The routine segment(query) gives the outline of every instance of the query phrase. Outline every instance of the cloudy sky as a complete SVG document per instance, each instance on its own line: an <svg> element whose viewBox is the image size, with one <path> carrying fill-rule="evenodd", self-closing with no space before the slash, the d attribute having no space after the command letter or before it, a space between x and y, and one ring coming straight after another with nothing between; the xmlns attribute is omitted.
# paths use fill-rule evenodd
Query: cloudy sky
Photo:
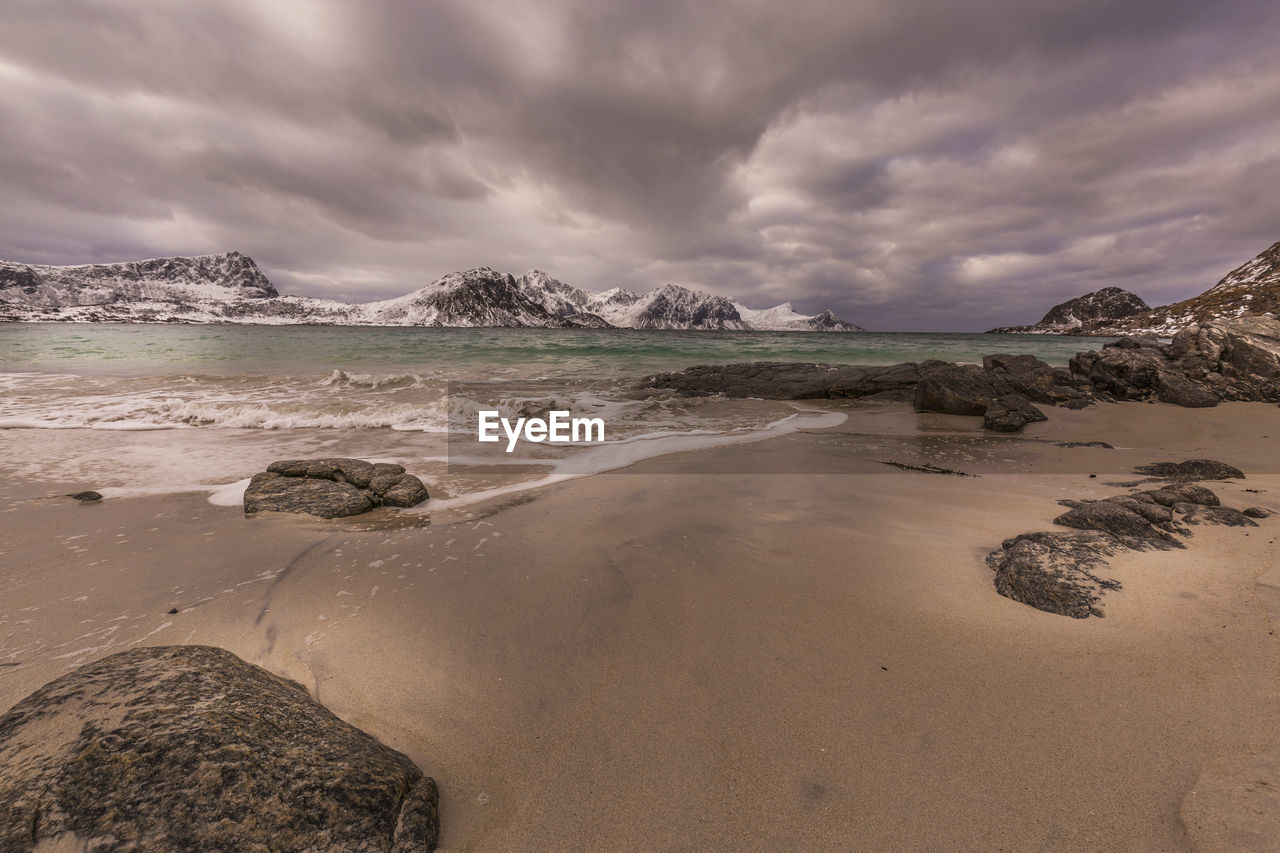
<svg viewBox="0 0 1280 853"><path fill-rule="evenodd" d="M885 330L978 330L1001 323L1034 321L1053 303L1114 283L1158 304L1194 295L1280 238L1280 6L1271 0L934 0L740 0L309 2L302 0L5 0L0 46L0 259L66 264L239 250L253 256L283 292L363 300L399 295L452 270L485 265L517 273L536 267L588 290L679 282L766 306L788 298L809 313L828 307L866 327Z"/></svg>

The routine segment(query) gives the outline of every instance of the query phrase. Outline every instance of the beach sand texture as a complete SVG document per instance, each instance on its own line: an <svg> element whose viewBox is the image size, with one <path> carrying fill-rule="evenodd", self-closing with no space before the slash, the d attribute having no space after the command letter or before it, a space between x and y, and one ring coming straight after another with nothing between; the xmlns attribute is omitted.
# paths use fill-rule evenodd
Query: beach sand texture
<svg viewBox="0 0 1280 853"><path fill-rule="evenodd" d="M46 496L86 485L0 478L0 709L75 666L136 644L214 644L300 682L336 714L409 756L441 785L442 850L809 850L1262 849L1280 839L1275 816L1258 808L1280 784L1275 757L1280 728L1280 677L1274 619L1280 612L1276 518L1251 529L1197 526L1185 550L1119 554L1110 567L1124 587L1104 598L1105 618L1077 620L1041 612L996 595L984 556L1013 534L1050 528L1060 499L1115 495L1138 463L1209 456L1241 467L1248 480L1211 485L1229 506L1280 507L1280 410L1263 404L1227 404L1202 411L1136 403L1059 411L1015 437L983 434L971 419L913 414L901 405L831 405L851 416L841 427L648 460L636 466L409 522L244 516L195 494L110 499L94 506ZM891 469L884 460L961 469L979 477L948 477ZM1057 447L1056 441L1109 441L1116 449Z"/></svg>

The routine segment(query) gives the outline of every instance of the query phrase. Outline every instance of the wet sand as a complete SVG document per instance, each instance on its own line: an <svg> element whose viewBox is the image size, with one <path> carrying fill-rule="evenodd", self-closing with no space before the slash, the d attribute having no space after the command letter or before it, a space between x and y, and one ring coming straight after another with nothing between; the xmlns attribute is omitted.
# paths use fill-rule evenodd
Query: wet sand
<svg viewBox="0 0 1280 853"><path fill-rule="evenodd" d="M194 495L121 498L90 506L42 496L93 484L4 480L0 492L0 709L73 666L134 644L212 643L301 682L338 715L406 753L441 784L442 850L1188 849L1224 838L1203 815L1239 830L1252 801L1214 788L1246 762L1265 768L1280 727L1280 674L1274 625L1280 516L1251 529L1197 527L1185 551L1120 554L1110 568L1125 587L1104 598L1105 619L1076 620L1040 612L996 595L983 557L1009 535L1048 528L1061 499L1114 495L1137 463L1208 456L1242 467L1248 480L1211 485L1227 505L1280 508L1280 409L1236 403L1201 411L1135 403L1059 412L1015 438L981 433L974 419L914 415L901 406L861 404L841 427L670 457L409 524L244 516ZM979 477L925 475L880 465L887 460L965 470ZM1116 449L1056 447L1056 441L1109 441Z"/></svg>

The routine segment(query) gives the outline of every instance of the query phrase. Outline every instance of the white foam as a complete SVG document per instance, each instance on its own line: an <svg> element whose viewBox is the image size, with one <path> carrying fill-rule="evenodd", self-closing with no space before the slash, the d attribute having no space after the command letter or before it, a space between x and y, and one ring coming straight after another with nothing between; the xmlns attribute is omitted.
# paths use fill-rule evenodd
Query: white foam
<svg viewBox="0 0 1280 853"><path fill-rule="evenodd" d="M208 502L216 506L240 506L243 502L243 496L251 478L247 478L222 486L213 488L208 497Z"/></svg>

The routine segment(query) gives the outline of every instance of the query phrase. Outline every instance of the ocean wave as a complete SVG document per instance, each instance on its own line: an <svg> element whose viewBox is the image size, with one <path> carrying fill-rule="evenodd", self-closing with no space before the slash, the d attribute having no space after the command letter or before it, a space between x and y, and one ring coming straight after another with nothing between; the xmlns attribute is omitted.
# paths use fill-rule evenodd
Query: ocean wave
<svg viewBox="0 0 1280 853"><path fill-rule="evenodd" d="M445 428L445 414L442 405L329 406L315 404L284 402L273 403L196 401L173 399L132 405L119 405L105 411L101 407L67 406L56 413L37 417L0 418L0 429L54 429L147 430L201 427L273 430L391 428L408 431L439 431Z"/></svg>
<svg viewBox="0 0 1280 853"><path fill-rule="evenodd" d="M415 388L435 384L443 385L442 381L435 377L412 373L390 374L374 374L352 373L339 369L334 369L330 375L316 383L320 387L353 388L367 390L394 390L404 388Z"/></svg>

